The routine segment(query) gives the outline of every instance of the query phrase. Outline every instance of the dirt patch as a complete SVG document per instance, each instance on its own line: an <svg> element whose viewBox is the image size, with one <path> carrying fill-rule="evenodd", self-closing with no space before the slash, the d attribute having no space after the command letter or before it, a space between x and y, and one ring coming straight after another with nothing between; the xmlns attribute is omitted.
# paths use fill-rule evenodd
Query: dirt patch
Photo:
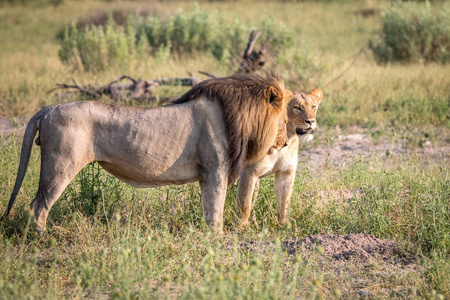
<svg viewBox="0 0 450 300"><path fill-rule="evenodd" d="M300 239L288 239L281 242L287 254L292 255L300 254L304 257L308 257L317 254L325 258L336 260L356 260L360 262L369 262L373 259L380 259L394 263L409 264L415 263L415 258L406 256L399 248L396 242L377 238L370 234L362 234L339 235L332 234L314 235L310 235ZM257 242L251 241L240 243L241 247L251 251L259 251L263 249L272 248L276 245L272 242Z"/></svg>
<svg viewBox="0 0 450 300"><path fill-rule="evenodd" d="M304 238L295 240L285 240L284 245L289 254L295 254L300 253L305 256L310 255L314 250L325 257L331 258L335 260L348 260L352 259L361 262L369 262L373 259L380 259L394 263L399 263L403 265L416 264L416 259L399 250L397 243L393 241L385 240L380 239L368 234L356 234L344 235L325 234L323 235L311 235Z"/></svg>
<svg viewBox="0 0 450 300"><path fill-rule="evenodd" d="M424 257L416 257L401 250L397 243L393 241L380 239L368 234L354 234L346 235L324 234L322 235L311 235L303 238L282 240L280 245L287 255L287 259L299 256L303 259L303 265L310 270L316 270L324 276L340 282L339 289L343 298L387 297L401 298L414 298L422 296L419 291L407 284L409 278L422 276L426 269L420 262ZM248 241L239 243L240 250L253 252L264 253L264 256L270 257L277 248L277 244L273 242L261 241ZM389 286L384 283L390 281Z"/></svg>
<svg viewBox="0 0 450 300"><path fill-rule="evenodd" d="M328 164L335 166L339 166L352 161L356 158L362 156L366 157L377 156L382 157L411 154L411 153L429 156L442 162L449 162L450 144L447 143L443 146L435 146L429 141L424 142L422 147L410 149L406 149L403 145L382 140L375 142L366 135L362 133L355 133L357 134L339 135L333 141L332 146L324 144L311 146L307 145L305 149L299 151L299 161L302 166L309 164L313 169Z"/></svg>

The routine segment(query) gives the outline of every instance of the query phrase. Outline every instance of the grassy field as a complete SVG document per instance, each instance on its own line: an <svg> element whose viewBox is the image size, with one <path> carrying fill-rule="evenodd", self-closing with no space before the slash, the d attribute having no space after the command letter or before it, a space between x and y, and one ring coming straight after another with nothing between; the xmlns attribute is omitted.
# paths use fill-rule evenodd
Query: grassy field
<svg viewBox="0 0 450 300"><path fill-rule="evenodd" d="M133 188L108 175L96 164L89 165L78 175L52 209L48 221L48 234L41 239L35 234L27 208L37 190L40 160L39 149L35 147L24 183L0 241L0 298L189 298L403 298L447 299L450 294L450 67L438 63L377 65L368 46L369 39L377 41L381 12L390 5L390 1L250 1L200 2L200 9L207 11L218 10L230 19L256 24L267 17L293 26L312 56L315 68L307 78L271 61L265 69L273 69L284 76L291 91L308 91L319 86L325 93L318 115L319 130L312 145L301 147L301 157L290 210L290 223L283 227L277 225L272 176L264 179L254 211L255 222L246 230L234 228L236 185L229 189L225 209L225 234L220 236L210 232L204 223L198 184L140 190ZM173 1L66 1L58 6L12 6L0 3L0 117L19 126L43 106L64 101L82 100L76 96L61 99L47 92L57 83L70 82L72 77L84 83L105 84L123 74L149 79L181 76L201 69L225 76L235 70L237 65L224 65L207 53L171 58L164 64L150 56L133 68L114 68L94 73L76 71L59 62L57 36L65 26L99 11L136 10L167 16L181 8L190 10L192 3ZM19 159L21 135L0 136L0 210L4 211L13 187ZM352 249L345 246L355 237L380 243ZM328 234L336 238L347 236L341 244L327 244ZM185 88L176 87L159 93L180 94ZM366 144L349 137L362 135ZM360 13L367 10L374 11L366 18ZM436 11L443 4L433 1ZM317 242L308 245L308 235ZM155 105L129 102L134 105ZM113 101L105 97L102 102Z"/></svg>

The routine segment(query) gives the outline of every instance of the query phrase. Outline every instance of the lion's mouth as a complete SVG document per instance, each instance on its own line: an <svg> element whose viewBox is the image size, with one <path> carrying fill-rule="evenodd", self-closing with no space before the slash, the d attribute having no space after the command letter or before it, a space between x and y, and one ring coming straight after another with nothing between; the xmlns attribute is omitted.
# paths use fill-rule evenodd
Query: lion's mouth
<svg viewBox="0 0 450 300"><path fill-rule="evenodd" d="M313 134L313 130L312 128L304 129L296 128L296 131L297 135L301 136L302 135L309 134Z"/></svg>

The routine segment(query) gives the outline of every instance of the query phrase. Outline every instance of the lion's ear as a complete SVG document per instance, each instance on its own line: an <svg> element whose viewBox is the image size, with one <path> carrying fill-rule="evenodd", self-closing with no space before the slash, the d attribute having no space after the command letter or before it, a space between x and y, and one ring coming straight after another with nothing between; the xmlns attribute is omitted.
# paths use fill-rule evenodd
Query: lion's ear
<svg viewBox="0 0 450 300"><path fill-rule="evenodd" d="M273 106L277 106L283 103L284 99L284 92L277 88L272 86L266 88L264 92L265 97L268 102Z"/></svg>
<svg viewBox="0 0 450 300"><path fill-rule="evenodd" d="M316 101L320 102L321 101L323 97L323 93L321 89L320 89L317 88L312 91L311 91L310 95L314 97L316 100Z"/></svg>
<svg viewBox="0 0 450 300"><path fill-rule="evenodd" d="M286 89L286 95L285 95L287 102L290 102L294 97L294 95L290 90Z"/></svg>

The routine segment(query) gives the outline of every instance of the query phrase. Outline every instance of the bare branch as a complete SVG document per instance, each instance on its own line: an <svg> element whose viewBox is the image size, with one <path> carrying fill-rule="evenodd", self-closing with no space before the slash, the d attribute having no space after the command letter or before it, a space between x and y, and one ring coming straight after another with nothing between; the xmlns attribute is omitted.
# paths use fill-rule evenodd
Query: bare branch
<svg viewBox="0 0 450 300"><path fill-rule="evenodd" d="M218 76L212 73L207 72L203 71L199 71L201 70L197 71L201 74L205 75L211 78L218 78Z"/></svg>
<svg viewBox="0 0 450 300"><path fill-rule="evenodd" d="M264 65L266 61L265 57L267 52L263 45L257 53L254 48L256 41L261 34L261 30L257 31L253 31L250 35L248 43L239 67L236 73L251 73L261 69Z"/></svg>
<svg viewBox="0 0 450 300"><path fill-rule="evenodd" d="M244 59L248 58L252 54L254 46L257 40L261 33L261 30L256 31L256 32L253 30L250 35L246 50L245 51L243 57Z"/></svg>
<svg viewBox="0 0 450 300"><path fill-rule="evenodd" d="M99 98L100 96L99 94L92 92L89 91L84 88L80 87L74 78L72 78L72 80L74 83L76 87L77 88L81 91L87 94L96 97L94 98Z"/></svg>

